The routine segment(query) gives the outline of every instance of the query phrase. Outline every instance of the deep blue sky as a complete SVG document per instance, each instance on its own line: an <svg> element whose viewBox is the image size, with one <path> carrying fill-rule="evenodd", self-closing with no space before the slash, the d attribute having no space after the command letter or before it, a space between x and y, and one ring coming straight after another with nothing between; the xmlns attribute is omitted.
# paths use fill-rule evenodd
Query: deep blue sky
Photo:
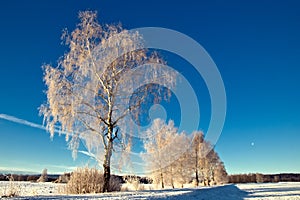
<svg viewBox="0 0 300 200"><path fill-rule="evenodd" d="M259 172L266 173L289 172L300 172L300 115L300 5L299 1L224 1L220 0L204 1L156 1L121 1L91 0L85 1L51 0L43 1L33 0L21 1L0 1L0 45L0 114L7 114L39 124L43 123L42 118L38 116L38 107L45 101L44 86L42 79L43 73L41 67L43 63L56 63L57 58L63 54L66 48L60 44L61 30L66 27L72 30L77 22L78 11L89 9L98 10L100 23L121 22L126 29L151 26L177 30L191 37L203 46L216 63L224 81L227 95L227 116L223 131L216 148L229 173ZM51 172L69 171L72 167L83 165L91 161L83 154L74 162L63 137L56 137L51 141L48 134L41 130L0 119L0 171L4 169L18 169L30 171L40 171L46 167ZM208 123L209 115L204 114L209 111L210 103L205 100L201 105L204 112L202 119ZM191 80L195 80L194 75L187 70L182 72ZM200 100L209 98L208 93L203 95L197 94ZM168 63L176 63L170 55ZM202 129L206 128L205 122Z"/></svg>

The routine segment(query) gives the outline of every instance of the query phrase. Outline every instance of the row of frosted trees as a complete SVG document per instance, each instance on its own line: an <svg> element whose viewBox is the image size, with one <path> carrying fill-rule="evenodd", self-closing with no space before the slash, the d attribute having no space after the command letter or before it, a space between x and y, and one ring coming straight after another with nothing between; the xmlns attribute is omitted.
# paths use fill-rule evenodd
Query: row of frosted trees
<svg viewBox="0 0 300 200"><path fill-rule="evenodd" d="M170 120L167 124L163 121L159 119L154 120L152 126L147 130L143 141L145 150L143 157L145 161L147 171L154 183L160 185L162 189L166 186L171 186L172 188L181 187L185 184L193 182L196 186L201 185L207 186L212 185L227 183L227 174L223 163L220 159L218 155L207 141L205 141L203 133L199 131L195 131L193 134L188 136L185 132L179 133L177 129L174 125L174 122Z"/></svg>

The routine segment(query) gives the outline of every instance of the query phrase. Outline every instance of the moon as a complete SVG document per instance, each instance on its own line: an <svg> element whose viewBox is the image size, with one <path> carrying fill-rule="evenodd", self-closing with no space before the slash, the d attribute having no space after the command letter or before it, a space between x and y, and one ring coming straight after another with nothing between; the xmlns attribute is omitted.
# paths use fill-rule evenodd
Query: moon
<svg viewBox="0 0 300 200"><path fill-rule="evenodd" d="M254 142L251 142L251 146L254 146L255 145Z"/></svg>

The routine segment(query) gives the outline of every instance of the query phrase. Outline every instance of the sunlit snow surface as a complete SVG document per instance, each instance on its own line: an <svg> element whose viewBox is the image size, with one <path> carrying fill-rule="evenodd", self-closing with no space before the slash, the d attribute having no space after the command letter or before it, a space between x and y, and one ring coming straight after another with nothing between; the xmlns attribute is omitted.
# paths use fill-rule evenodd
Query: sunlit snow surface
<svg viewBox="0 0 300 200"><path fill-rule="evenodd" d="M20 191L19 197L11 198L8 199L87 199L183 199L222 200L237 200L246 199L251 200L266 199L270 200L281 199L300 199L300 183L275 183L253 184L244 184L230 185L211 187L188 188L180 189L151 190L139 191L119 192L100 194L78 195L71 195L61 194L64 184L43 183L15 182L15 185ZM9 182L0 182L0 194L1 196L10 189Z"/></svg>

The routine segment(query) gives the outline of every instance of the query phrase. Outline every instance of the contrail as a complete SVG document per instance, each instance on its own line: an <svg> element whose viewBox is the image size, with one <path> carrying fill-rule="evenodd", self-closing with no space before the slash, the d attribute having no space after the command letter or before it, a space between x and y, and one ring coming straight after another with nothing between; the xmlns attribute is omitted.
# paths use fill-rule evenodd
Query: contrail
<svg viewBox="0 0 300 200"><path fill-rule="evenodd" d="M31 127L36 128L47 131L47 128L45 126L31 122L30 122L26 120L15 117L10 115L4 114L0 114L0 119L2 119L12 122L20 124ZM59 127L56 127L54 131L57 133L62 134L66 134L73 135L70 133L68 133L64 131L61 131Z"/></svg>
<svg viewBox="0 0 300 200"><path fill-rule="evenodd" d="M26 120L22 119L12 116L4 114L0 114L0 119L2 119L12 122L28 126L35 128L37 128L42 130L46 130L46 127L42 126L42 125L30 122Z"/></svg>

